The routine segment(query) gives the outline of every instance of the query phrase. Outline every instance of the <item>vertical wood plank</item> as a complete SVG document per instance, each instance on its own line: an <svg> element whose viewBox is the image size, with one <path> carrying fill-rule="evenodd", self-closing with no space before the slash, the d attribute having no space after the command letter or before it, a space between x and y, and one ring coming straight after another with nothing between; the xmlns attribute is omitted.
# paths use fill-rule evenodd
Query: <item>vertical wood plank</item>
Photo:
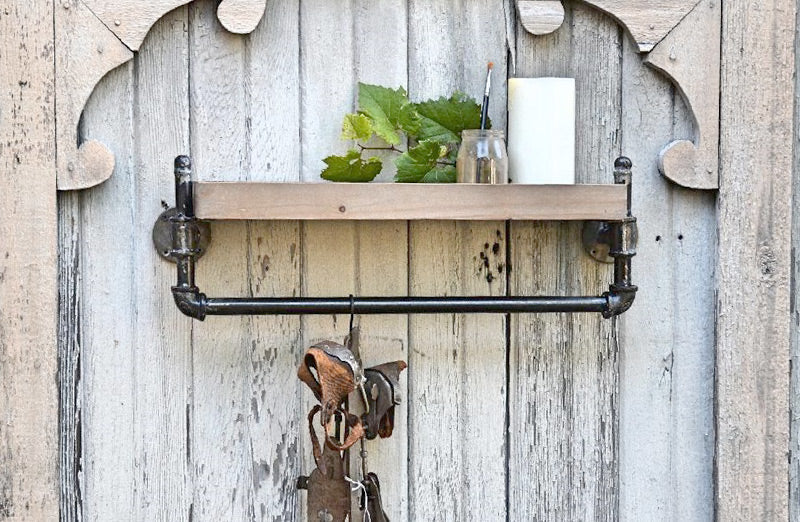
<svg viewBox="0 0 800 522"><path fill-rule="evenodd" d="M407 0L354 0L354 68L357 81L393 87L407 86L408 70L407 49L408 43ZM408 223L402 222L361 222L354 224L355 234L356 272L355 295L408 295ZM364 447L368 452L369 471L376 473L380 479L383 505L390 521L408 521L408 409L407 376L404 372L401 376L399 394L405 400L395 409L395 429L391 438L368 441ZM360 353L365 367L397 360L408 361L408 316L402 315L385 316L362 316L357 319L361 328ZM379 181L391 181L395 172L394 163L396 155L384 155L384 170ZM351 464L357 476L360 468L359 451L351 451ZM353 521L361 520L360 513L355 513ZM338 121L338 115L330 121Z"/></svg>
<svg viewBox="0 0 800 522"><path fill-rule="evenodd" d="M82 195L80 248L82 269L80 294L84 299L81 307L82 397L82 441L84 469L83 501L84 519L99 520L125 513L132 519L136 503L135 376L135 304L133 299L137 274L132 252L134 245L134 201L136 196L134 183L133 128L134 65L129 63L110 73L97 88L84 111L82 128L117 152L114 173L109 181Z"/></svg>
<svg viewBox="0 0 800 522"><path fill-rule="evenodd" d="M708 278L697 284L696 273L713 274L716 268L717 243L716 192L691 190L670 185L673 204L672 236L670 240L673 246L675 282L671 284L674 315L673 349L664 366L672 376L671 390L672 432L670 447L672 472L670 477L672 510L676 519L713 520L715 515L714 498L714 429L715 309L716 296L712 279ZM675 91L673 110L673 136L692 136L695 131L691 113ZM639 342L630 342L623 336L625 346L647 346ZM627 331L644 329L631 320ZM709 0L701 8L713 7L715 1ZM626 379L630 373L622 373L621 378ZM657 222L659 217L654 216L652 221ZM649 202L639 205L645 207Z"/></svg>
<svg viewBox="0 0 800 522"><path fill-rule="evenodd" d="M160 259L152 246L152 228L166 201L174 206L173 158L189 151L188 19L187 8L181 8L167 14L151 30L136 57L134 73L135 87L133 105L135 146L131 184L134 197L127 205L133 210L132 241L131 245L135 280L131 290L134 337L124 349L133 353L134 403L131 407L134 415L135 461L135 520L189 520L193 493L187 413L192 385L191 362L191 323L174 307L169 290L175 282L175 265ZM113 519L116 514L108 512L106 516Z"/></svg>
<svg viewBox="0 0 800 522"><path fill-rule="evenodd" d="M506 396L506 324L503 316L454 315L416 316L409 319L410 364L409 373L409 519L414 520L504 520L506 511L505 426ZM409 90L414 100L445 96L458 89L480 98L487 61L495 62L493 97L490 106L494 128L505 129L505 79L507 75L507 18L514 8L507 2L464 3L436 0L410 0L409 5ZM504 223L412 222L410 228L410 290L413 295L504 295L506 290L506 236Z"/></svg>
<svg viewBox="0 0 800 522"><path fill-rule="evenodd" d="M714 340L713 329L714 299L713 282L693 274L713 274L716 251L715 194L686 190L673 185L659 174L655 160L661 143L694 135L691 117L680 98L668 81L649 67L645 67L631 39L626 37L622 68L622 153L632 156L634 164L634 212L637 217L640 237L635 264L635 281L640 289L635 306L620 320L620 454L619 471L621 520L648 520L662 518L681 520L711 520L713 516L713 395Z"/></svg>
<svg viewBox="0 0 800 522"><path fill-rule="evenodd" d="M789 436L787 417L789 406L790 313L789 308L791 197L793 114L793 94L790 88L794 75L795 2L788 0L770 0L756 4L739 0L727 0L723 12L721 119L721 178L718 208L719 228L717 326L717 515L718 519L787 520L789 511L787 480Z"/></svg>
<svg viewBox="0 0 800 522"><path fill-rule="evenodd" d="M617 430L618 394L618 364L617 341L612 322L590 314L557 315L547 316L520 315L512 318L511 335L510 433L509 516L511 520L615 520L619 517L617 480L618 464ZM568 3L564 27L553 35L536 39L518 28L517 55L519 76L565 76L577 78L577 147L578 182L610 182L612 161L619 154L621 46L621 31L611 20L585 6ZM513 223L512 228L512 260L511 287L514 294L595 294L605 291L611 279L611 270L592 261L581 249L579 224Z"/></svg>
<svg viewBox="0 0 800 522"><path fill-rule="evenodd" d="M396 87L405 84L406 26L401 22L405 17L405 1L385 0L378 2L354 2L345 6L324 4L303 5L302 27L325 27L321 32L307 30L302 33L304 102L303 121L303 173L305 182L320 182L321 159L347 146L339 138L341 117L354 109L357 98L356 84L359 80ZM405 223L304 223L303 291L305 295L404 295L407 291L407 229ZM368 443L370 469L381 476L386 510L393 521L406 519L406 428L405 409L402 405L397 413L397 429L391 440ZM361 353L365 366L407 357L407 319L402 316L361 318ZM340 340L347 332L349 317L306 317L303 322L304 346L325 338ZM353 451L353 477L357 478L358 460ZM349 36L342 37L342 27L350 27ZM330 48L329 41L340 41L340 47ZM305 410L311 406L305 391ZM354 520L360 520L360 514L353 513ZM306 466L313 466L307 457Z"/></svg>
<svg viewBox="0 0 800 522"><path fill-rule="evenodd" d="M319 174L325 166L321 160L331 154L345 151L346 144L340 140L340 118L352 110L356 98L354 62L353 0L344 0L334 3L324 0L311 0L300 3L301 28L300 41L300 81L302 88L301 139L302 149L301 180L307 182L320 182ZM355 224L339 222L304 222L302 226L302 296L332 296L353 294L357 270L356 235ZM329 339L339 342L348 334L349 316L303 316L302 321L302 350L321 340ZM301 448L304 474L308 475L314 468L310 442L307 434L303 432ZM302 389L300 410L308 413L315 401L309 389ZM307 493L300 495L301 502L299 520L306 520L307 516L305 512Z"/></svg>
<svg viewBox="0 0 800 522"><path fill-rule="evenodd" d="M251 398L241 379L251 361L251 319L244 317L216 317L193 325L191 436L191 451L194 481L193 520L241 520L254 518L250 496L254 472L248 418L251 411ZM215 2L201 1L190 6L190 48L191 153L197 178L204 180L245 180L247 176L248 154L246 139L247 101L243 79L245 75L244 38L227 33L217 20ZM198 266L198 281L208 295L248 295L248 240L246 223L218 223L212 227L213 243Z"/></svg>
<svg viewBox="0 0 800 522"><path fill-rule="evenodd" d="M252 481L250 496L255 521L295 520L299 495L295 485L296 478L302 473L300 452L306 431L304 412L299 408L302 386L295 374L302 352L299 316L252 318L249 354L250 360L240 378L251 404L248 416L251 451ZM263 22L246 41L245 57L248 116L247 138L249 179L255 181L299 181L300 154L299 129L300 122L299 45L299 1L268 2ZM299 295L301 246L300 226L299 222L252 222L247 225L249 242L248 261L249 295L268 296Z"/></svg>
<svg viewBox="0 0 800 522"><path fill-rule="evenodd" d="M789 522L800 522L800 305L800 262L798 262L798 253L800 249L800 176L795 175L800 171L800 147L795 146L793 167L792 234L792 271L790 304L791 320L791 344L790 433L789 504ZM795 74L795 111L794 120L795 144L800 138L800 104L797 100L800 95L800 82ZM800 17L798 17L795 27L795 51L800 45ZM800 68L800 53L795 52L795 72Z"/></svg>
<svg viewBox="0 0 800 522"><path fill-rule="evenodd" d="M0 413L0 518L10 520L55 519L58 515L58 411L56 331L57 327L56 203L55 186L54 111L53 2L30 2L4 6L0 18L0 68L0 143L0 237L4 239L0 252Z"/></svg>

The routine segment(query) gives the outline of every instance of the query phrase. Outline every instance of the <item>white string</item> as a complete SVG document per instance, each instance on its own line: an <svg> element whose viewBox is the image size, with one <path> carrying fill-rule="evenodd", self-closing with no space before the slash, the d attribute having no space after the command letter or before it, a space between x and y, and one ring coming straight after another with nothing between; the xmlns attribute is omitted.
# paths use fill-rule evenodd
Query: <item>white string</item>
<svg viewBox="0 0 800 522"><path fill-rule="evenodd" d="M368 493L366 488L362 482L356 481L345 475L345 479L351 486L351 492L355 492L361 490L363 490L365 500L364 521L367 522L371 522L371 517L368 506L369 502Z"/></svg>

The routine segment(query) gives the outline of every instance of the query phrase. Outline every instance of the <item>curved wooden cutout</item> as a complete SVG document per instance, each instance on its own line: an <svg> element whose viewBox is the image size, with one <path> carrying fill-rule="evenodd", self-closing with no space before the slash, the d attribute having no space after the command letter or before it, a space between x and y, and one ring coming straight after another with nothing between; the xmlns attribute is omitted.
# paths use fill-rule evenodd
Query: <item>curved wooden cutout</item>
<svg viewBox="0 0 800 522"><path fill-rule="evenodd" d="M106 73L133 58L133 52L129 49L95 17L87 7L78 1L61 4L56 13L56 107L56 126L57 184L58 190L72 190L93 186L109 178L114 168L114 154L102 144L93 140L78 146L77 130L82 111L96 84Z"/></svg>
<svg viewBox="0 0 800 522"><path fill-rule="evenodd" d="M193 0L64 0L56 4L56 95L57 185L59 190L74 190L92 187L105 181L112 175L114 167L114 154L106 147L94 139L78 145L78 123L84 107L96 85L108 72L132 59L135 51L139 49L152 26L168 12ZM263 16L267 0L222 0L217 12L224 26L233 32L244 33L252 32Z"/></svg>
<svg viewBox="0 0 800 522"><path fill-rule="evenodd" d="M520 21L524 28L529 32L535 35L540 35L549 34L555 31L563 24L565 13L561 0L518 0L517 4Z"/></svg>
<svg viewBox="0 0 800 522"><path fill-rule="evenodd" d="M217 12L218 18L224 27L230 32L238 34L248 34L254 30L262 18L266 8L266 0L224 0L219 6Z"/></svg>
<svg viewBox="0 0 800 522"><path fill-rule="evenodd" d="M645 62L668 76L677 87L694 116L696 137L694 142L686 140L675 141L666 146L660 154L659 169L665 177L684 187L699 189L717 189L719 185L718 175L719 163L719 80L720 62L719 47L721 28L721 9L719 0L703 0L646 58Z"/></svg>

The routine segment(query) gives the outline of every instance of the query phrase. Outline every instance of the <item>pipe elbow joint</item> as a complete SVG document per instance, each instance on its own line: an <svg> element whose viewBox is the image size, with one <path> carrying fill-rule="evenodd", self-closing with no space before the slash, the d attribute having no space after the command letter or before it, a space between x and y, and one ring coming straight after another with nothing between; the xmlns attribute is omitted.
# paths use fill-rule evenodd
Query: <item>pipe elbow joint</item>
<svg viewBox="0 0 800 522"><path fill-rule="evenodd" d="M638 287L631 285L620 286L611 284L610 291L604 294L607 301L606 309L603 312L603 317L607 319L618 316L628 311L634 303Z"/></svg>
<svg viewBox="0 0 800 522"><path fill-rule="evenodd" d="M206 315L207 299L205 294L201 293L197 287L172 287L173 298L179 310L185 315L198 320L203 321Z"/></svg>

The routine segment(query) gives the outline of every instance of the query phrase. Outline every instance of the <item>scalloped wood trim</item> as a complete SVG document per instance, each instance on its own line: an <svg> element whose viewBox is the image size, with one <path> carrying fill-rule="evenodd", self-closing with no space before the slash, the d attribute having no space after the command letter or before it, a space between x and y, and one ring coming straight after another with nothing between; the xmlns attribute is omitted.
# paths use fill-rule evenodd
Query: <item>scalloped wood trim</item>
<svg viewBox="0 0 800 522"><path fill-rule="evenodd" d="M667 145L660 154L659 169L665 177L684 187L699 189L717 189L719 164L719 90L720 58L719 53L711 51L720 48L721 18L720 0L584 0L584 2L605 12L625 27L634 39L640 53L648 53L645 62L661 72L673 82L692 112L695 125L695 136L693 140L677 140ZM544 0L517 0L520 18L525 29L535 35L547 34L558 29L564 20L556 17L559 6L564 11L560 1Z"/></svg>
<svg viewBox="0 0 800 522"><path fill-rule="evenodd" d="M97 84L108 72L132 59L154 24L169 11L191 2L193 0L65 0L56 4L55 22L56 28L56 125L58 184L58 190L74 190L92 187L110 178L114 168L114 154L103 144L92 139L78 146L78 123L84 107ZM222 0L218 9L218 16L223 26L230 31L242 34L252 32L263 16L267 0Z"/></svg>
<svg viewBox="0 0 800 522"><path fill-rule="evenodd" d="M719 189L719 131L720 109L719 105L720 69L720 56L718 52L721 32L721 6L719 0L704 0L646 57L645 62L668 76L677 87L695 117L695 141L677 140L667 145L660 154L659 169L664 176L681 186L698 189Z"/></svg>
<svg viewBox="0 0 800 522"><path fill-rule="evenodd" d="M641 52L648 52L667 36L697 4L701 0L582 0L586 3L603 11L619 22L629 31ZM560 0L516 0L521 23L526 30L536 35L548 34L558 29L564 21L564 9Z"/></svg>

